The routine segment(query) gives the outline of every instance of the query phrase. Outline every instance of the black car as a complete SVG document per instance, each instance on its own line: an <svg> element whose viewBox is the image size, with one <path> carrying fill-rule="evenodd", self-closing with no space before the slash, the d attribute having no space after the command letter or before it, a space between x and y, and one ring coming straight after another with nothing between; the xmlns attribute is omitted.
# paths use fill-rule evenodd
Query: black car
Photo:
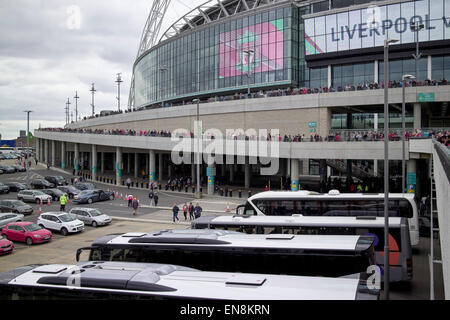
<svg viewBox="0 0 450 320"><path fill-rule="evenodd" d="M17 172L25 172L26 170L26 168L20 165L14 165L10 166L13 167L16 171Z"/></svg>
<svg viewBox="0 0 450 320"><path fill-rule="evenodd" d="M11 212L23 214L25 215L33 213L33 209L30 205L26 204L22 201L13 199L15 200L0 200L0 210L3 212Z"/></svg>
<svg viewBox="0 0 450 320"><path fill-rule="evenodd" d="M60 198L65 192L62 191L56 188L52 188L50 189L46 189L40 190L43 192L51 196L53 196L52 197L54 201L58 201Z"/></svg>
<svg viewBox="0 0 450 320"><path fill-rule="evenodd" d="M22 184L23 183L13 182L5 182L5 186L6 184L9 188L11 192L19 192L19 191L27 189L26 185Z"/></svg>
<svg viewBox="0 0 450 320"><path fill-rule="evenodd" d="M0 169L5 173L15 173L16 171L16 169L10 166L2 165L0 165Z"/></svg>
<svg viewBox="0 0 450 320"><path fill-rule="evenodd" d="M44 179L34 179L36 180L32 180L31 185L32 188L35 189L44 189L53 188L56 186L52 183L51 183Z"/></svg>
<svg viewBox="0 0 450 320"><path fill-rule="evenodd" d="M72 186L57 186L56 188L67 194L71 199L76 195L77 195L82 191Z"/></svg>
<svg viewBox="0 0 450 320"><path fill-rule="evenodd" d="M6 193L6 194L10 192L10 188L6 185L0 182L0 193Z"/></svg>
<svg viewBox="0 0 450 320"><path fill-rule="evenodd" d="M106 191L99 189L96 189L92 190L84 190L74 197L73 202L78 203L86 203L90 204L94 202L109 200L114 200L115 196L114 197L114 192L110 191Z"/></svg>
<svg viewBox="0 0 450 320"><path fill-rule="evenodd" d="M79 182L73 185L78 189L82 191L85 190L91 190L95 189L95 186L91 183L83 182Z"/></svg>
<svg viewBox="0 0 450 320"><path fill-rule="evenodd" d="M46 176L44 179L51 183L52 183L56 186L61 186L68 185L68 183L64 177L60 176Z"/></svg>

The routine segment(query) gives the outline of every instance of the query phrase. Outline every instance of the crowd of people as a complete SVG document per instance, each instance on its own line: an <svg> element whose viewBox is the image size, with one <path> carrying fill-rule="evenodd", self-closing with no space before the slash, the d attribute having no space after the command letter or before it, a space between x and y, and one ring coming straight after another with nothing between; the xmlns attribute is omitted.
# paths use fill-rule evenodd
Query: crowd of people
<svg viewBox="0 0 450 320"><path fill-rule="evenodd" d="M225 140L266 141L291 142L334 142L375 141L384 141L384 134L383 130L365 130L357 131L332 129L328 136L322 136L315 133L308 136L304 134L297 134L293 135L289 134L281 135L280 134L272 135L270 132L266 135L256 136L258 135L248 135L241 131L226 135ZM136 131L131 129L115 129L111 130L105 129L94 129L46 128L41 128L42 131L76 133L115 135L138 136L161 137L172 137L172 135L181 138L195 138L194 132L187 131L173 133L169 130L159 130L153 129ZM419 138L434 137L448 146L448 138L449 134L447 130L434 130L406 129L405 134L405 140ZM401 141L401 129L391 129L389 135L389 141ZM217 138L210 132L205 130L202 134L202 140L211 140Z"/></svg>
<svg viewBox="0 0 450 320"><path fill-rule="evenodd" d="M206 103L228 101L234 100L249 99L274 97L281 96L300 95L326 93L340 92L384 89L386 83L366 82L358 84L359 85L347 84L342 86L318 87L311 88L307 87L291 87L274 90L260 90L249 94L241 92L237 92L231 95L218 95L211 97L201 98L199 103ZM437 86L448 85L449 83L448 79L434 80L427 79L423 81L390 81L388 85L389 88L393 88L410 87ZM148 106L135 108L134 111L139 111L167 107L171 107L195 104L191 99L187 101L173 102L174 103L165 102L163 106L161 103L156 103ZM87 119L98 117L101 115L90 116L84 118ZM127 110L124 112L132 112Z"/></svg>

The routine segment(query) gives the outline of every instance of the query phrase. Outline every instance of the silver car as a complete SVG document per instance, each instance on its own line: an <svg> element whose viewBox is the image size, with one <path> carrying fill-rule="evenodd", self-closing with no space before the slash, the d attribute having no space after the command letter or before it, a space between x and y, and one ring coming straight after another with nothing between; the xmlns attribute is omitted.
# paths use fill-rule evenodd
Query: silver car
<svg viewBox="0 0 450 320"><path fill-rule="evenodd" d="M98 209L92 208L75 207L71 209L69 213L75 215L77 219L81 220L82 221L87 225L91 225L95 227L102 225L106 225L110 223L111 223L112 219L108 215L101 213Z"/></svg>
<svg viewBox="0 0 450 320"><path fill-rule="evenodd" d="M35 190L21 190L17 195L17 199L26 202L34 202L38 204L42 201L43 203L47 203L52 200L52 196L46 194L41 191Z"/></svg>
<svg viewBox="0 0 450 320"><path fill-rule="evenodd" d="M23 221L24 217L24 215L23 214L9 213L0 213L0 229L4 228L8 223Z"/></svg>

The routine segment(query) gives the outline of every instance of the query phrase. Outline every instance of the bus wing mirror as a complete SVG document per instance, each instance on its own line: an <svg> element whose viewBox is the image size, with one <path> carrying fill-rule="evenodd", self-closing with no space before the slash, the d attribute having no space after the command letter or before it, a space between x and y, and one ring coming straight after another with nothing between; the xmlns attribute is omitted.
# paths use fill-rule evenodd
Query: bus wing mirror
<svg viewBox="0 0 450 320"><path fill-rule="evenodd" d="M85 247L77 249L76 256L76 261L79 262L80 257L81 253L85 250L90 250L94 248L92 247Z"/></svg>
<svg viewBox="0 0 450 320"><path fill-rule="evenodd" d="M236 207L236 215L242 215L244 214L245 206L246 205L240 205Z"/></svg>

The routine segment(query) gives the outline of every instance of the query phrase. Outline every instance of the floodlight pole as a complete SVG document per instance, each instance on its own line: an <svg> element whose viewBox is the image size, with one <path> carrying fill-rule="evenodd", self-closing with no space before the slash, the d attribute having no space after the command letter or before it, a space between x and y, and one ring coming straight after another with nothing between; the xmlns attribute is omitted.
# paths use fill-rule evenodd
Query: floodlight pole
<svg viewBox="0 0 450 320"><path fill-rule="evenodd" d="M27 114L27 159L25 167L26 169L27 175L26 179L27 187L28 189L30 187L29 178L29 164L30 160L29 143L29 114L34 111L28 110L27 110L23 112L26 112Z"/></svg>

